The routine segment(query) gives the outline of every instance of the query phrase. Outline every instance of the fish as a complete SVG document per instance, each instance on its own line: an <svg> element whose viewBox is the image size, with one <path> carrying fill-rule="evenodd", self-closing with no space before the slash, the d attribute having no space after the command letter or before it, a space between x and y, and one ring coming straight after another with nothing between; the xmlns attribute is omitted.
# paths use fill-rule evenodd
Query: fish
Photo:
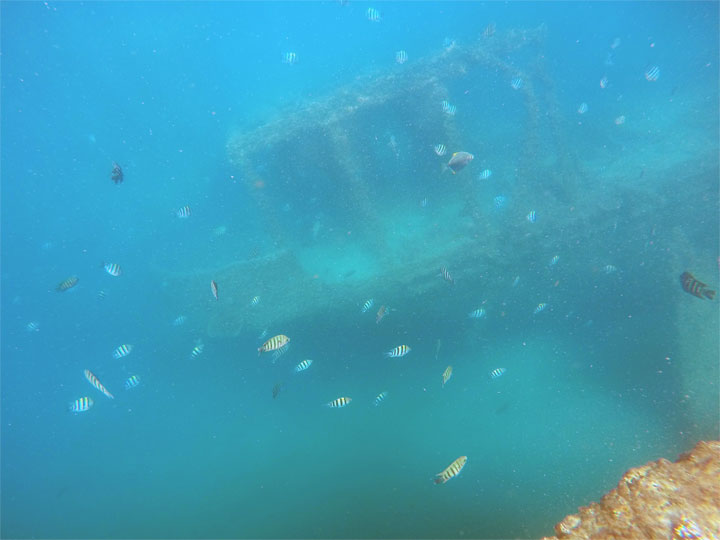
<svg viewBox="0 0 720 540"><path fill-rule="evenodd" d="M535 210L532 210L527 214L526 219L531 223L535 223L537 218L537 215Z"/></svg>
<svg viewBox="0 0 720 540"><path fill-rule="evenodd" d="M434 482L436 484L443 484L452 478L458 476L464 467L467 462L467 456L461 456L455 460L444 470L436 475Z"/></svg>
<svg viewBox="0 0 720 540"><path fill-rule="evenodd" d="M352 398L346 397L339 397L327 403L326 406L332 408L342 408L348 405L352 400Z"/></svg>
<svg viewBox="0 0 720 540"><path fill-rule="evenodd" d="M411 352L411 348L406 345L400 345L383 354L389 358L393 358L402 357Z"/></svg>
<svg viewBox="0 0 720 540"><path fill-rule="evenodd" d="M599 84L602 89L603 89L607 88L609 83L608 80L609 79L605 76L604 76L600 79Z"/></svg>
<svg viewBox="0 0 720 540"><path fill-rule="evenodd" d="M514 90L518 90L522 88L524 83L522 78L518 76L515 76L511 81L511 86Z"/></svg>
<svg viewBox="0 0 720 540"><path fill-rule="evenodd" d="M181 315L177 317L177 318L173 320L172 324L175 328L182 325L186 322L187 318L186 316L182 315Z"/></svg>
<svg viewBox="0 0 720 540"><path fill-rule="evenodd" d="M97 297L99 300L103 300L107 295L106 291L102 290L101 290L97 292Z"/></svg>
<svg viewBox="0 0 720 540"><path fill-rule="evenodd" d="M191 352L191 357L194 358L198 358L204 351L204 345L201 341L197 341Z"/></svg>
<svg viewBox="0 0 720 540"><path fill-rule="evenodd" d="M127 356L131 353L133 349L133 345L129 344L124 344L119 346L114 350L112 354L115 359L119 359Z"/></svg>
<svg viewBox="0 0 720 540"><path fill-rule="evenodd" d="M397 63L401 65L408 61L408 55L406 51L404 50L400 50L395 53L395 57L396 63Z"/></svg>
<svg viewBox="0 0 720 540"><path fill-rule="evenodd" d="M440 272L440 276L446 281L447 281L453 285L455 284L454 279L449 272L446 267L441 267Z"/></svg>
<svg viewBox="0 0 720 540"><path fill-rule="evenodd" d="M448 52L453 49L456 45L456 41L453 39L449 37L445 37L443 40L443 48Z"/></svg>
<svg viewBox="0 0 720 540"><path fill-rule="evenodd" d="M621 42L621 40L619 37L615 37L613 41L610 46L611 49L615 49L620 46Z"/></svg>
<svg viewBox="0 0 720 540"><path fill-rule="evenodd" d="M40 326L38 322L32 321L31 321L25 327L28 332L37 332L40 330Z"/></svg>
<svg viewBox="0 0 720 540"><path fill-rule="evenodd" d="M190 217L191 213L191 209L187 204L176 211L176 216L179 218L184 219Z"/></svg>
<svg viewBox="0 0 720 540"><path fill-rule="evenodd" d="M452 154L451 158L447 165L452 171L454 175L455 174L464 168L474 159L474 155L470 153L464 151L460 151Z"/></svg>
<svg viewBox="0 0 720 540"><path fill-rule="evenodd" d="M103 267L108 274L115 277L119 277L123 273L122 269L118 264L114 263L103 263Z"/></svg>
<svg viewBox="0 0 720 540"><path fill-rule="evenodd" d="M273 337L266 341L258 350L258 356L264 352L274 351L279 349L285 346L290 342L290 338L285 335L280 334Z"/></svg>
<svg viewBox="0 0 720 540"><path fill-rule="evenodd" d="M553 266L557 264L558 263L560 258L559 255L554 255L550 261L549 266Z"/></svg>
<svg viewBox="0 0 720 540"><path fill-rule="evenodd" d="M361 313L365 313L371 309L373 309L372 308L374 304L374 299L370 298L372 299L369 299L363 304L361 309Z"/></svg>
<svg viewBox="0 0 720 540"><path fill-rule="evenodd" d="M491 37L495 34L496 30L496 23L492 22L487 25L483 31L483 37L487 38Z"/></svg>
<svg viewBox="0 0 720 540"><path fill-rule="evenodd" d="M713 300L715 296L716 292L717 291L709 289L707 285L699 281L689 272L685 271L680 277L681 284L684 291L699 298Z"/></svg>
<svg viewBox="0 0 720 540"><path fill-rule="evenodd" d="M312 365L313 361L312 359L306 359L302 361L296 366L295 367L293 372L298 373L306 370Z"/></svg>
<svg viewBox="0 0 720 540"><path fill-rule="evenodd" d="M94 401L89 397L84 397L78 399L73 402L68 406L68 410L75 413L88 411L94 404Z"/></svg>
<svg viewBox="0 0 720 540"><path fill-rule="evenodd" d="M284 64L293 65L298 62L298 57L297 53L293 52L285 52L282 57L282 63Z"/></svg>
<svg viewBox="0 0 720 540"><path fill-rule="evenodd" d="M274 400L279 394L282 389L283 385L283 383L276 383L273 387L272 392L272 396Z"/></svg>
<svg viewBox="0 0 720 540"><path fill-rule="evenodd" d="M506 197L502 195L497 195L499 196L494 197L493 202L496 209L500 209L504 207L507 201Z"/></svg>
<svg viewBox="0 0 720 540"><path fill-rule="evenodd" d="M577 110L578 114L585 114L588 110L588 106L586 102L582 102L578 107Z"/></svg>
<svg viewBox="0 0 720 540"><path fill-rule="evenodd" d="M468 317L470 318L479 319L483 318L486 316L486 312L484 308L479 308L469 313Z"/></svg>
<svg viewBox="0 0 720 540"><path fill-rule="evenodd" d="M626 121L626 117L623 115L617 116L614 120L615 125L623 125L625 122Z"/></svg>
<svg viewBox="0 0 720 540"><path fill-rule="evenodd" d="M116 162L113 162L113 165L111 173L111 180L117 185L123 182L124 176L122 169Z"/></svg>
<svg viewBox="0 0 720 540"><path fill-rule="evenodd" d="M125 380L124 386L127 391L128 390L137 387L140 383L140 379L137 375L133 375L129 377Z"/></svg>
<svg viewBox="0 0 720 540"><path fill-rule="evenodd" d="M518 284L520 280L520 276L519 275L515 277L512 284L512 287L516 287Z"/></svg>
<svg viewBox="0 0 720 540"><path fill-rule="evenodd" d="M498 378L505 374L506 370L506 368L497 368L490 371L489 376L493 380Z"/></svg>
<svg viewBox="0 0 720 540"><path fill-rule="evenodd" d="M445 100L444 99L441 103L442 108L443 112L451 116L455 115L457 110L456 106L451 104L449 101Z"/></svg>
<svg viewBox="0 0 720 540"><path fill-rule="evenodd" d="M382 305L378 311L376 315L376 324L379 324L389 312L389 308L388 308L384 305Z"/></svg>
<svg viewBox="0 0 720 540"><path fill-rule="evenodd" d="M379 22L381 19L381 15L379 11L377 9L373 8L368 8L366 12L366 17L369 21L374 22Z"/></svg>
<svg viewBox="0 0 720 540"><path fill-rule="evenodd" d="M383 391L375 397L374 401L374 405L377 407L378 406L386 399L388 395L388 391Z"/></svg>
<svg viewBox="0 0 720 540"><path fill-rule="evenodd" d="M645 71L644 75L646 80L650 82L654 82L658 80L660 75L660 70L658 66L652 66Z"/></svg>
<svg viewBox="0 0 720 540"><path fill-rule="evenodd" d="M617 269L614 265L610 264L607 265L603 267L603 271L607 274L611 274L616 272L618 270Z"/></svg>
<svg viewBox="0 0 720 540"><path fill-rule="evenodd" d="M429 202L427 197L424 197L420 202L419 204L421 208L427 208Z"/></svg>
<svg viewBox="0 0 720 540"><path fill-rule="evenodd" d="M535 315L539 314L540 313L546 309L547 305L546 303L539 303L536 307L533 313Z"/></svg>
<svg viewBox="0 0 720 540"><path fill-rule="evenodd" d="M90 384L101 392L110 399L114 399L114 396L107 390L93 373L90 370L86 369L83 371L85 377Z"/></svg>
<svg viewBox="0 0 720 540"><path fill-rule="evenodd" d="M446 146L443 144L439 143L435 145L434 144L433 149L434 151L437 156L442 157L446 154L447 150Z"/></svg>
<svg viewBox="0 0 720 540"><path fill-rule="evenodd" d="M478 176L479 181L480 180L485 180L489 179L492 175L492 171L489 169L484 169L483 172L482 170Z"/></svg>
<svg viewBox="0 0 720 540"><path fill-rule="evenodd" d="M212 294L216 301L220 300L219 299L218 292L218 287L217 283L213 280L211 280L211 284L210 285Z"/></svg>
<svg viewBox="0 0 720 540"><path fill-rule="evenodd" d="M249 304L253 307L257 306L260 302L260 296L254 296Z"/></svg>
<svg viewBox="0 0 720 540"><path fill-rule="evenodd" d="M444 371L442 375L442 384L443 388L444 386L449 380L452 376L453 370L452 366L448 366Z"/></svg>
<svg viewBox="0 0 720 540"><path fill-rule="evenodd" d="M59 283L56 288L56 291L63 292L68 290L74 287L78 284L79 280L78 276L72 276Z"/></svg>

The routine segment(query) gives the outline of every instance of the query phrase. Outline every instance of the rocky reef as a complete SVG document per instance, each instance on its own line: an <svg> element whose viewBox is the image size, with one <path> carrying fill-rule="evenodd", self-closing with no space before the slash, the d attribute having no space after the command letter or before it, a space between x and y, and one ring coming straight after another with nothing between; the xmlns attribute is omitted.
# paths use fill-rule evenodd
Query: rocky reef
<svg viewBox="0 0 720 540"><path fill-rule="evenodd" d="M605 495L600 502L579 509L579 513L568 516L555 526L557 536L547 537L542 540L579 539L690 539L717 540L720 536L720 441L700 442L691 451L680 456L675 463L662 459L627 471L616 488Z"/></svg>

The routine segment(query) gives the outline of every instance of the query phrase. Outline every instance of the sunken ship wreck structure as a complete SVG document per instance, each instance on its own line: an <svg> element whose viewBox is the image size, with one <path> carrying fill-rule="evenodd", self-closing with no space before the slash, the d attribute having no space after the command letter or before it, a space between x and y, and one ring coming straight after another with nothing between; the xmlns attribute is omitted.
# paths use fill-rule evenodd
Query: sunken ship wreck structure
<svg viewBox="0 0 720 540"><path fill-rule="evenodd" d="M718 379L716 360L707 357L708 343L717 342L717 319L708 324L686 299L676 279L688 267L705 276L717 276L712 243L697 242L696 230L708 230L701 217L717 213L717 149L706 151L689 139L684 153L660 137L638 135L622 142L613 139L591 159L579 151L584 136L575 111L560 106L561 89L551 76L547 27L532 29L512 29L479 36L473 43L445 46L433 55L360 78L327 94L282 111L254 129L235 134L227 142L228 160L261 212L273 248L226 265L187 275L164 276L184 291L183 306L205 316L200 326L207 338L256 342L260 332L299 334L308 321L331 320L336 333L356 325L360 307L370 297L376 300L369 322L375 328L374 313L381 304L390 307L390 326L409 320L438 330L438 336L427 336L426 351L431 355L437 340L463 339L461 330L445 321L448 309L464 315L483 301L488 306L487 337L525 324L538 302L547 302L553 310L570 312L582 287L584 307L595 310L594 329L613 333L613 320L602 321L606 302L636 314L652 309L638 298L659 298L675 323L677 354L700 358L678 372L680 390L699 396L687 404L701 417L715 408L710 392L701 397L690 381ZM298 228L286 220L279 202L286 198L320 200L320 206L335 209L335 221ZM509 198L500 220L493 204L494 191L479 186L478 175L490 150L507 166L500 176ZM453 152L463 150L475 154L474 162L454 175L441 169ZM512 106L501 123L485 124L486 102L502 107L500 92ZM680 222L671 210L679 205L696 207L697 223ZM566 262L559 277L548 272L548 260L560 251ZM422 199L416 186L428 186L427 217L418 219ZM222 295L217 303L208 295L210 279L218 283ZM449 154L441 159L432 149L437 142L446 145ZM518 274L526 288L509 295ZM262 309L250 309L252 295L261 295ZM439 277L441 267L451 272L455 285ZM539 219L530 225L525 215L537 208ZM450 115L443 103L458 103L458 113ZM641 317L636 317L638 328L623 330L642 335ZM483 290L482 298L468 298L468 291ZM612 280L603 269L618 266ZM551 291L541 298L531 292L541 289ZM569 312L563 324L574 324ZM410 190L412 201L402 198Z"/></svg>

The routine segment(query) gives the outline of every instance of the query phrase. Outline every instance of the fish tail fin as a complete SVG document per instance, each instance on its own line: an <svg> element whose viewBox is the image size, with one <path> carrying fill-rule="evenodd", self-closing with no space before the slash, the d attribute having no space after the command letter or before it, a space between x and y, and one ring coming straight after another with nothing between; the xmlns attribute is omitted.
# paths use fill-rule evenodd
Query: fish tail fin
<svg viewBox="0 0 720 540"><path fill-rule="evenodd" d="M704 296L708 298L709 300L713 300L715 296L716 292L717 291L706 289L703 292Z"/></svg>
<svg viewBox="0 0 720 540"><path fill-rule="evenodd" d="M262 353L262 347L258 348L258 355L259 357Z"/></svg>
<svg viewBox="0 0 720 540"><path fill-rule="evenodd" d="M444 481L441 474L438 474L434 479L434 483L437 484L435 485L444 483Z"/></svg>

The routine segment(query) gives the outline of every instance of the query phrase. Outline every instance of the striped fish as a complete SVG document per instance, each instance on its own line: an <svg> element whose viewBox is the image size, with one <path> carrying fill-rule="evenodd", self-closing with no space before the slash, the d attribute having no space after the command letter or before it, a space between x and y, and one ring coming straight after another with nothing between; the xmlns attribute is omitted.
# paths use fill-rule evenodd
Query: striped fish
<svg viewBox="0 0 720 540"><path fill-rule="evenodd" d="M273 337L266 341L258 350L258 356L264 352L274 351L279 349L283 347L289 343L291 339L284 335L280 334Z"/></svg>
<svg viewBox="0 0 720 540"><path fill-rule="evenodd" d="M713 300L716 293L716 291L709 289L707 285L699 281L690 273L686 271L679 277L684 291L699 298Z"/></svg>
<svg viewBox="0 0 720 540"><path fill-rule="evenodd" d="M76 286L79 280L77 276L71 276L56 286L56 291L63 292L68 290Z"/></svg>
<svg viewBox="0 0 720 540"><path fill-rule="evenodd" d="M84 397L76 400L69 405L68 410L75 413L88 411L94 404L94 401L89 397Z"/></svg>
<svg viewBox="0 0 720 540"><path fill-rule="evenodd" d="M446 267L441 267L440 272L440 276L445 280L454 285L454 280L453 278L449 272Z"/></svg>
<svg viewBox="0 0 720 540"><path fill-rule="evenodd" d="M114 396L108 391L91 371L86 368L83 373L88 382L97 389L109 398L114 400Z"/></svg>
<svg viewBox="0 0 720 540"><path fill-rule="evenodd" d="M313 361L312 359L308 359L301 361L294 369L295 372L298 373L306 370L312 365Z"/></svg>
<svg viewBox="0 0 720 540"><path fill-rule="evenodd" d="M442 157L446 155L447 149L445 145L441 143L437 143L433 148L434 151L437 156Z"/></svg>
<svg viewBox="0 0 720 540"><path fill-rule="evenodd" d="M352 398L346 397L340 397L338 398L333 400L327 403L326 406L332 408L341 408L347 406L352 400Z"/></svg>
<svg viewBox="0 0 720 540"><path fill-rule="evenodd" d="M486 312L484 308L479 308L468 314L469 319L470 318L479 319L486 317Z"/></svg>
<svg viewBox="0 0 720 540"><path fill-rule="evenodd" d="M547 308L547 304L545 303L539 303L536 307L533 313L535 315L539 314Z"/></svg>
<svg viewBox="0 0 720 540"><path fill-rule="evenodd" d="M176 211L176 216L179 218L183 219L187 218L191 215L191 211L190 206L186 205Z"/></svg>
<svg viewBox="0 0 720 540"><path fill-rule="evenodd" d="M464 467L467 461L467 456L461 456L454 461L444 470L440 473L436 474L436 478L434 480L434 484L444 484L450 479L458 476Z"/></svg>
<svg viewBox="0 0 720 540"><path fill-rule="evenodd" d="M389 351L385 353L385 356L394 358L398 357L402 357L411 352L411 348L406 345L400 345Z"/></svg>
<svg viewBox="0 0 720 540"><path fill-rule="evenodd" d="M369 21L374 22L378 22L381 20L381 16L380 12L376 9L374 8L369 8L366 12L366 17Z"/></svg>
<svg viewBox="0 0 720 540"><path fill-rule="evenodd" d="M121 268L118 264L114 263L104 263L103 266L106 272L112 276L116 277L121 276L123 272Z"/></svg>
<svg viewBox="0 0 720 540"><path fill-rule="evenodd" d="M395 53L395 59L397 63L402 65L403 64L408 61L408 55L406 51L404 50L400 50Z"/></svg>
<svg viewBox="0 0 720 540"><path fill-rule="evenodd" d="M191 353L191 357L193 358L197 358L203 353L204 349L204 344L201 342L197 342L196 346L192 349Z"/></svg>
<svg viewBox="0 0 720 540"><path fill-rule="evenodd" d="M211 290L212 294L216 301L219 300L218 293L218 288L217 283L213 280L211 280Z"/></svg>
<svg viewBox="0 0 720 540"><path fill-rule="evenodd" d="M646 70L644 75L647 81L652 82L654 82L658 80L660 75L660 70L658 66L652 66Z"/></svg>
<svg viewBox="0 0 720 540"><path fill-rule="evenodd" d="M442 375L442 385L444 388L444 386L452 376L453 370L452 366L448 366L444 371Z"/></svg>
<svg viewBox="0 0 720 540"><path fill-rule="evenodd" d="M32 321L26 325L26 330L29 332L38 332L40 329L39 323L34 321Z"/></svg>
<svg viewBox="0 0 720 540"><path fill-rule="evenodd" d="M136 375L132 375L126 380L124 386L126 390L128 390L136 387L140 384L140 380L138 376Z"/></svg>
<svg viewBox="0 0 720 540"><path fill-rule="evenodd" d="M489 373L490 378L494 380L500 377L506 372L506 368L497 368L493 370Z"/></svg>
<svg viewBox="0 0 720 540"><path fill-rule="evenodd" d="M531 223L535 223L537 218L536 211L534 210L532 210L527 214L526 219Z"/></svg>
<svg viewBox="0 0 720 540"><path fill-rule="evenodd" d="M133 349L133 345L127 344L123 344L116 348L113 352L113 356L116 360L127 356L131 353Z"/></svg>
<svg viewBox="0 0 720 540"><path fill-rule="evenodd" d="M251 306L253 307L257 306L260 302L260 296L254 296L251 301Z"/></svg>
<svg viewBox="0 0 720 540"><path fill-rule="evenodd" d="M549 264L549 266L553 266L557 264L559 261L559 255L554 255L551 260Z"/></svg>
<svg viewBox="0 0 720 540"><path fill-rule="evenodd" d="M373 308L374 303L374 299L371 298L366 301L363 305L361 309L362 314L363 313L367 313L366 312Z"/></svg>
<svg viewBox="0 0 720 540"><path fill-rule="evenodd" d="M514 90L518 90L522 88L523 86L523 81L521 77L517 76L511 80L511 86Z"/></svg>
<svg viewBox="0 0 720 540"><path fill-rule="evenodd" d="M374 405L377 407L378 406L386 399L388 395L388 391L383 391L375 397L374 401Z"/></svg>

